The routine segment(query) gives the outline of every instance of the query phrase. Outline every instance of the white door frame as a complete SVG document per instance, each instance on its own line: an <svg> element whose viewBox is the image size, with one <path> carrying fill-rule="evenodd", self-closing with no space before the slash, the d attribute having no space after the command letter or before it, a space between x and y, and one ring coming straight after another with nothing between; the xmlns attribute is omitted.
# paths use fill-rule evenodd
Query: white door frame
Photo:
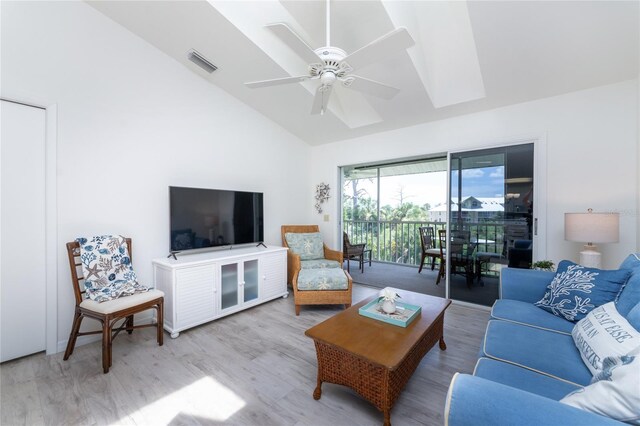
<svg viewBox="0 0 640 426"><path fill-rule="evenodd" d="M46 355L57 354L57 319L58 315L57 308L57 243L57 116L57 104L36 99L21 95L8 95L4 93L0 96L0 100L21 104L26 106L40 108L45 110L45 229L45 253L46 258L45 265L46 276L45 280L46 296L46 309L45 318L46 322L45 339Z"/></svg>

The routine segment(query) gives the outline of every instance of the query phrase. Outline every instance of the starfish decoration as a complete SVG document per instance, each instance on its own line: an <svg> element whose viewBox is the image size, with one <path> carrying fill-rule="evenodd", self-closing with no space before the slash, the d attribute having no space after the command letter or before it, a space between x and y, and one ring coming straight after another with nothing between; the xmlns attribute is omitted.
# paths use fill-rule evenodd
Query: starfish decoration
<svg viewBox="0 0 640 426"><path fill-rule="evenodd" d="M87 266L86 271L87 269L87 275L84 280L88 280L91 276L91 275L95 275L96 278L100 278L98 274L101 271L98 269L98 265L97 264L92 267L93 266Z"/></svg>

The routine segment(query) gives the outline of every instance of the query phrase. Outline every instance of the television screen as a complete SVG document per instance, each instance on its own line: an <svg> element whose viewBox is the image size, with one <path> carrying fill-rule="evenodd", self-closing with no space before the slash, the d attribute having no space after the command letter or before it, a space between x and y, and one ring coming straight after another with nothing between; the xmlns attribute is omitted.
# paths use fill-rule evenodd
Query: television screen
<svg viewBox="0 0 640 426"><path fill-rule="evenodd" d="M174 252L202 248L262 242L264 237L263 222L263 193L209 189L174 187L169 187L170 197L170 250Z"/></svg>

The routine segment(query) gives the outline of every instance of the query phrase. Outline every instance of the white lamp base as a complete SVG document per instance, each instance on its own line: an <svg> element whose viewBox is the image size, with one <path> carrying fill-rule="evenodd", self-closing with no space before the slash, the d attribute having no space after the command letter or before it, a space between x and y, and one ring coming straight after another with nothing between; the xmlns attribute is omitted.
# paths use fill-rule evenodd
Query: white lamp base
<svg viewBox="0 0 640 426"><path fill-rule="evenodd" d="M582 266L594 268L601 268L601 253L595 250L597 246L591 245L585 245L585 250L580 252L580 260L579 262Z"/></svg>

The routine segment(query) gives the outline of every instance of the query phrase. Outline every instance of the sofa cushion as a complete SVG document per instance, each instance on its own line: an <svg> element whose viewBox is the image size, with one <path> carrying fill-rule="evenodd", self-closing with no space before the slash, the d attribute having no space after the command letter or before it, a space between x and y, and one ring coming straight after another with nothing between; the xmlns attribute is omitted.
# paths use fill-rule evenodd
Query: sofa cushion
<svg viewBox="0 0 640 426"><path fill-rule="evenodd" d="M578 385L587 385L593 376L583 362L571 336L505 321L490 320L487 326L482 352L483 356L510 363Z"/></svg>
<svg viewBox="0 0 640 426"><path fill-rule="evenodd" d="M297 289L302 291L313 290L344 290L348 289L348 279L342 268L317 268L315 269L301 269L298 275L297 282Z"/></svg>
<svg viewBox="0 0 640 426"><path fill-rule="evenodd" d="M575 391L566 396L560 402L598 414L633 424L640 424L640 386L639 382L640 374L640 346L625 356L606 358L605 363L605 371L597 377L599 380L581 389Z"/></svg>
<svg viewBox="0 0 640 426"><path fill-rule="evenodd" d="M638 254L631 254L620 264L620 269L627 269L631 270L631 274L624 287L616 300L617 308L621 315L626 317L632 308L640 302L640 259ZM637 326L636 328L640 330Z"/></svg>
<svg viewBox="0 0 640 426"><path fill-rule="evenodd" d="M620 422L563 404L557 401L479 377L457 373L453 377L445 402L444 415L444 422L436 420L430 422L454 426L608 426L621 426Z"/></svg>
<svg viewBox="0 0 640 426"><path fill-rule="evenodd" d="M341 264L337 261L325 259L315 259L311 260L301 260L300 264L302 269L309 269L330 268L341 268Z"/></svg>
<svg viewBox="0 0 640 426"><path fill-rule="evenodd" d="M474 375L480 377L533 393L556 400L559 400L569 393L581 388L580 386L560 380L508 363L482 357L477 362L474 371Z"/></svg>
<svg viewBox="0 0 640 426"><path fill-rule="evenodd" d="M627 269L617 270L602 270L595 268L588 268L563 259L559 265L558 269L543 298L534 304L539 307L570 321L577 321L581 319L595 307L616 299L631 272Z"/></svg>
<svg viewBox="0 0 640 426"><path fill-rule="evenodd" d="M626 316L627 321L638 331L640 331L640 301L636 306L632 308Z"/></svg>
<svg viewBox="0 0 640 426"><path fill-rule="evenodd" d="M606 357L621 356L640 346L640 332L634 329L624 317L617 312L614 302L610 302L592 310L587 316L576 324L572 332L573 339L585 364L594 375L603 369L603 362Z"/></svg>
<svg viewBox="0 0 640 426"><path fill-rule="evenodd" d="M491 317L495 319L507 321L570 335L575 324L544 310L541 309L530 303L516 300L500 299L495 302L492 308Z"/></svg>
<svg viewBox="0 0 640 426"><path fill-rule="evenodd" d="M320 233L316 232L314 233L285 233L285 238L288 246L293 253L299 255L301 260L324 259L324 249L322 237Z"/></svg>

